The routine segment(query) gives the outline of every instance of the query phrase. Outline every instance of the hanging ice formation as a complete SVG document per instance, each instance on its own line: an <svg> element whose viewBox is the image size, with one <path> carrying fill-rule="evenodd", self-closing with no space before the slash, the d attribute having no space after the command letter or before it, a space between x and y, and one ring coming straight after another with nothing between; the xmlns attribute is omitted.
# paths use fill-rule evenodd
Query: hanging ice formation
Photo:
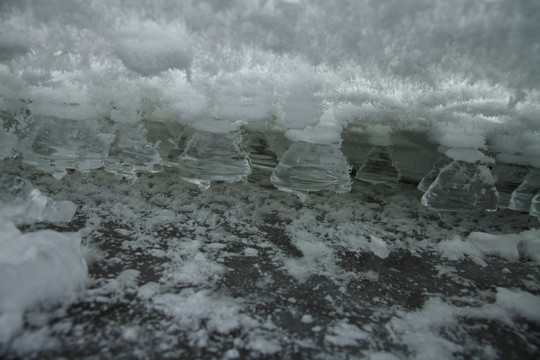
<svg viewBox="0 0 540 360"><path fill-rule="evenodd" d="M83 121L48 117L35 119L34 124L40 124L34 126L27 137L19 146L20 150L24 157L24 162L34 166L38 169L52 174L55 178L60 179L67 173L66 169L77 169L81 171L86 171L102 167L107 156L107 151L112 137L101 132L97 121L87 120Z"/></svg>
<svg viewBox="0 0 540 360"><path fill-rule="evenodd" d="M399 172L396 167L395 167L391 158L391 152L390 148L386 147L375 146L371 150L365 163L356 173L356 179L373 184L380 184L393 185L398 183L400 176Z"/></svg>
<svg viewBox="0 0 540 360"><path fill-rule="evenodd" d="M498 205L500 209L508 208L512 194L520 185L523 181L528 171L527 167L516 165L511 165L503 164L495 169L493 173L495 180L495 186L499 193L499 203Z"/></svg>
<svg viewBox="0 0 540 360"><path fill-rule="evenodd" d="M359 167L355 178L361 181L392 186L400 181L401 174L408 174L408 181L418 181L436 156L436 147L423 144L416 134L407 133L395 142L387 141L392 145L374 145L362 131L344 132L343 147L333 144L319 144L300 141L293 143L278 126L271 127L259 124L243 126L244 140L239 133L226 134L195 130L189 126L174 122L142 121L146 133L139 127L122 123L113 124L98 120L78 120L44 116L28 118L27 127L3 123L0 139L7 139L0 153L3 159L18 152L22 155L22 161L59 179L71 169L86 171L103 167L106 171L134 181L138 172L160 172L164 164L177 168L181 179L197 185L203 190L208 189L212 181L236 182L248 178L253 167L266 171L273 171L269 181L280 190L295 194L305 201L310 192L325 191L343 193L351 191L350 162ZM419 181L418 189L424 192L421 202L427 207L440 211L455 211L492 210L508 208L539 216L540 169L514 164L498 163L494 165L493 176L486 165L454 161L442 154L426 175ZM37 190L31 196L32 188L18 202L12 202L10 208L19 203L18 214L27 213L36 221L47 221L53 215L39 215L50 210L52 203ZM422 157L422 166L414 168L416 159L426 151L427 155ZM411 169L421 171L416 174Z"/></svg>
<svg viewBox="0 0 540 360"><path fill-rule="evenodd" d="M513 210L524 211L528 211L530 210L533 197L540 191L540 169L531 169L528 174L524 178L522 183L516 189L512 194L510 200L508 207Z"/></svg>
<svg viewBox="0 0 540 360"><path fill-rule="evenodd" d="M334 144L317 144L299 141L295 143L286 151L278 165L275 168L270 179L271 183L280 190L293 193L299 196L301 200L305 200L309 192L328 190L338 193L345 193L351 191L351 183L349 173L350 168L345 158L338 145Z"/></svg>
<svg viewBox="0 0 540 360"><path fill-rule="evenodd" d="M484 165L464 162L465 161L453 161L452 163L443 168L436 178L424 194L421 200L423 205L440 211L469 211L480 210L493 211L497 210L498 198L498 193L494 185L494 179L488 167Z"/></svg>
<svg viewBox="0 0 540 360"><path fill-rule="evenodd" d="M453 160L445 156L440 156L438 160L434 163L433 167L429 173L424 176L420 182L417 187L419 190L425 193L438 176L442 169L449 165Z"/></svg>
<svg viewBox="0 0 540 360"><path fill-rule="evenodd" d="M252 172L252 167L248 156L240 147L240 138L234 135L222 134L205 131L197 131L189 141L178 161L178 166L181 178L186 181L195 184L202 190L207 190L210 186L212 181L223 181L231 183L246 179Z"/></svg>
<svg viewBox="0 0 540 360"><path fill-rule="evenodd" d="M187 142L194 132L192 128L173 122L143 121L144 127L147 132L147 139L159 153L161 157L163 165L169 167L176 167L178 164L178 160Z"/></svg>
<svg viewBox="0 0 540 360"><path fill-rule="evenodd" d="M136 172L144 171L152 173L162 171L163 167L162 160L160 155L135 126L128 124L116 124L116 138L110 147L108 156L105 162L105 171L121 176L134 182L137 177Z"/></svg>

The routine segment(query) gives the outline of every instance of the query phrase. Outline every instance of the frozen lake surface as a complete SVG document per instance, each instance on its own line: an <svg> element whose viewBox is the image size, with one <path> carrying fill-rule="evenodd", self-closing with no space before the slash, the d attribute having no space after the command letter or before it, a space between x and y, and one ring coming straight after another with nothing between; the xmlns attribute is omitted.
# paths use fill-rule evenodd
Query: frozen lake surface
<svg viewBox="0 0 540 360"><path fill-rule="evenodd" d="M215 183L206 193L177 179L177 172L169 169L159 174L144 174L132 185L98 169L85 176L72 172L59 181L12 160L3 163L3 171L19 174L56 201L68 200L77 204L77 213L70 223L53 225L42 223L19 226L24 233L48 228L59 232L80 232L81 251L89 267L85 290L77 291L74 299L34 304L24 311L22 328L15 332L1 355L6 358L142 358L193 358L212 359L235 358L360 358L383 359L412 358L534 358L540 354L540 272L533 248L539 242L538 219L522 212L508 211L468 213L448 212L439 214L420 205L421 193L412 184L400 183L395 187L377 186L355 181L350 194L314 193L303 204L297 197L277 190L269 183L270 173L256 169L246 183Z"/></svg>

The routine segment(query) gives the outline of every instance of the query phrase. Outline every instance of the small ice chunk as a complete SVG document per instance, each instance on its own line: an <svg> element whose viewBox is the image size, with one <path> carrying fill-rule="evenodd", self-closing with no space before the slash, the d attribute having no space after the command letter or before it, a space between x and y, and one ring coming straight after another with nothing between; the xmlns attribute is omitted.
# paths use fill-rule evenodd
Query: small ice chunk
<svg viewBox="0 0 540 360"><path fill-rule="evenodd" d="M370 250L377 256L383 259L387 258L389 256L389 252L390 252L386 243L383 239L380 238L373 235L371 235Z"/></svg>
<svg viewBox="0 0 540 360"><path fill-rule="evenodd" d="M247 248L245 249L244 250L244 255L250 257L254 257L258 256L258 250L257 250L253 248Z"/></svg>
<svg viewBox="0 0 540 360"><path fill-rule="evenodd" d="M133 343L137 342L139 334L139 329L136 327L125 327L122 333L122 337L125 341Z"/></svg>
<svg viewBox="0 0 540 360"><path fill-rule="evenodd" d="M9 218L24 223L31 223L36 221L53 222L70 222L76 211L76 205L70 201L60 201L56 202L47 196L41 193L38 189L34 189L30 182L15 175L7 174L0 174L0 217Z"/></svg>
<svg viewBox="0 0 540 360"><path fill-rule="evenodd" d="M224 355L224 359L236 359L240 357L240 354L238 350L236 349L230 349L226 351Z"/></svg>
<svg viewBox="0 0 540 360"><path fill-rule="evenodd" d="M76 211L76 205L70 201L62 201L56 202L44 195L37 189L33 189L29 196L25 216L24 216L27 222L37 221L56 222L70 222Z"/></svg>

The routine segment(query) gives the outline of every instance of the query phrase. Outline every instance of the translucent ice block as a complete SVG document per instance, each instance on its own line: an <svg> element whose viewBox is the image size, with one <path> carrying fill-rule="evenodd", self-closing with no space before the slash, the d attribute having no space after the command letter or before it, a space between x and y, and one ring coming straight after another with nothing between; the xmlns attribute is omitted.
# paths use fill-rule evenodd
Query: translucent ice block
<svg viewBox="0 0 540 360"><path fill-rule="evenodd" d="M197 185L201 190L205 190L209 188L212 181L223 181L231 183L243 180L252 173L252 167L249 159L247 155L242 149L240 145L240 139L238 135L213 133L206 131L197 131L188 142L183 153L179 159L178 166L181 178L186 181Z"/></svg>
<svg viewBox="0 0 540 360"><path fill-rule="evenodd" d="M430 172L424 176L420 182L417 187L421 192L426 192L429 187L435 180L443 168L450 164L452 161L451 159L445 156L441 156L434 164Z"/></svg>
<svg viewBox="0 0 540 360"><path fill-rule="evenodd" d="M391 150L389 148L376 146L372 148L368 155L367 159L363 166L358 170L355 177L356 179L374 184L385 184L389 185L396 184L399 180L400 176L399 172L393 163L390 154Z"/></svg>
<svg viewBox="0 0 540 360"><path fill-rule="evenodd" d="M15 175L9 174L0 174L0 216L10 217L14 214L23 214L27 204L27 199L34 188L30 182Z"/></svg>
<svg viewBox="0 0 540 360"><path fill-rule="evenodd" d="M107 135L99 131L101 127L97 121L89 120L82 121L49 117L43 117L35 120L34 129L20 150L23 154L25 163L30 164L43 171L51 173L58 179L67 174L66 169L77 169L85 171L102 167L107 153L112 136Z"/></svg>
<svg viewBox="0 0 540 360"><path fill-rule="evenodd" d="M338 145L334 144L316 144L305 142L296 142L288 149L281 160L272 173L271 180L272 184L280 190L297 194L301 199L305 199L308 192L326 190L330 190L339 193L349 192L351 189L351 182L349 174L350 167L345 158Z"/></svg>
<svg viewBox="0 0 540 360"><path fill-rule="evenodd" d="M461 161L454 161L442 169L437 177L424 194L421 201L423 205L441 211L471 211L478 210L495 211L497 208L498 198L498 194L494 184L494 179L488 167L484 165L469 163Z"/></svg>
<svg viewBox="0 0 540 360"><path fill-rule="evenodd" d="M116 124L116 137L110 148L108 156L105 162L105 171L113 173L133 181L137 178L136 173L143 171L153 173L161 171L163 168L161 156L145 138L136 126L129 124Z"/></svg>
<svg viewBox="0 0 540 360"><path fill-rule="evenodd" d="M33 189L28 198L27 206L24 217L27 222L40 221L53 222L70 222L76 211L76 205L70 201L55 201L43 194L37 189Z"/></svg>
<svg viewBox="0 0 540 360"><path fill-rule="evenodd" d="M512 193L508 207L513 210L524 211L529 211L530 209L533 197L540 191L540 169L531 169L517 189Z"/></svg>
<svg viewBox="0 0 540 360"><path fill-rule="evenodd" d="M189 139L195 131L191 128L181 124L169 121L165 122L151 121L144 121L144 127L147 131L146 137L149 142L153 144L154 148L158 151L162 159L164 166L175 167L178 165L178 160Z"/></svg>

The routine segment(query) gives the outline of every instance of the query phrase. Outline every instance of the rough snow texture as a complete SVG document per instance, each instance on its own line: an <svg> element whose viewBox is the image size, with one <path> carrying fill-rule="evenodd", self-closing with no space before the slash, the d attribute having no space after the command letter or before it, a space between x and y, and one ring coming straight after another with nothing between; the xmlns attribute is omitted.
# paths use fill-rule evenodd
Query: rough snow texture
<svg viewBox="0 0 540 360"><path fill-rule="evenodd" d="M273 118L293 139L323 143L339 141L341 129L349 124L365 129L374 145L388 146L391 132L401 129L421 130L441 147L441 151L455 160L493 162L493 155L500 161L540 166L540 124L537 119L540 103L540 49L537 45L540 5L536 0L455 1L395 0L386 1L364 0L351 2L333 1L212 1L112 1L100 0L74 3L70 0L59 0L48 3L10 0L0 3L0 110L9 123L29 114L57 116L71 119L106 118L118 122L134 123L143 118L180 121L201 130L228 132L247 122L260 122Z"/></svg>
<svg viewBox="0 0 540 360"><path fill-rule="evenodd" d="M412 185L398 184L396 188L378 187L354 181L352 192L342 196L327 191L311 195L304 203L286 193L274 191L266 172L256 170L245 184L218 183L203 194L194 186L178 181L178 171L143 175L132 185L97 169L85 177L75 172L58 181L12 161L1 166L21 169L22 175L55 199L73 201L81 208L74 220L59 232L79 230L90 277L86 288L71 306L44 307L35 293L35 303L0 317L3 330L11 340L3 350L2 357L76 358L107 357L204 358L284 358L297 356L344 359L353 356L376 359L477 357L482 358L534 358L539 351L538 313L540 284L538 220L525 214L506 210L495 213L460 214L451 212L438 215L418 203L421 195ZM54 233L54 239L61 236L67 243L54 249L52 259L66 255L66 260L49 271L41 271L36 280L54 278L51 288L55 299L67 297L75 287L55 288L58 278L82 273L81 263L69 240L73 236ZM32 237L45 223L24 228L27 233L11 228L20 237ZM3 308L14 302L2 300Z"/></svg>
<svg viewBox="0 0 540 360"><path fill-rule="evenodd" d="M73 302L78 291L83 290L88 269L80 251L80 236L72 233L60 233L48 230L26 233L21 233L11 221L0 218L0 350L3 352L9 347L10 339L23 329L23 314L29 309Z"/></svg>

